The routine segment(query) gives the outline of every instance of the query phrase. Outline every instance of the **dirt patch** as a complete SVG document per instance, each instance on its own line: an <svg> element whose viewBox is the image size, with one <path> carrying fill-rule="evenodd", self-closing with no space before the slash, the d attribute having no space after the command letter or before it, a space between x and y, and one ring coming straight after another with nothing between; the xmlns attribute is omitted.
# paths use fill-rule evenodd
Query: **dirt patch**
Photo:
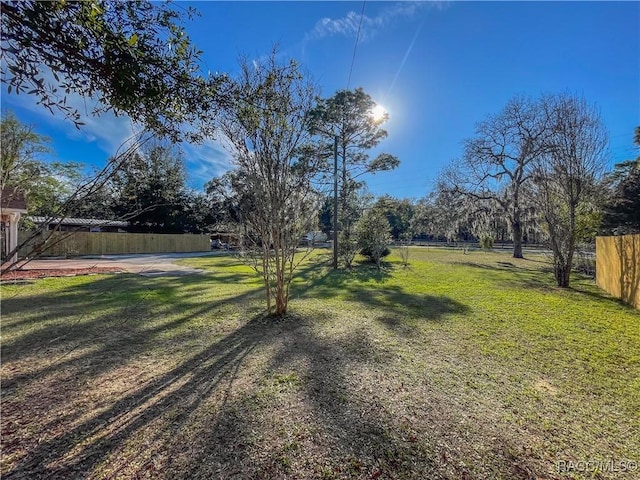
<svg viewBox="0 0 640 480"><path fill-rule="evenodd" d="M120 273L124 271L122 268L114 267L90 267L88 268L72 268L50 269L21 269L15 270L5 273L0 276L0 281L19 280L55 277L84 275L113 273Z"/></svg>

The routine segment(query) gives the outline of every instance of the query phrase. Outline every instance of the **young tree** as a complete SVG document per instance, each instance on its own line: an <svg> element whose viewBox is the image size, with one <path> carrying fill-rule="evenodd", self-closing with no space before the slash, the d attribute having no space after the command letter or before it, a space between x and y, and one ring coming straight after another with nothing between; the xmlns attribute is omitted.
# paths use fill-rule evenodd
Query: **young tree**
<svg viewBox="0 0 640 480"><path fill-rule="evenodd" d="M265 287L267 310L278 315L286 314L288 306L290 284L295 270L302 258L294 256L301 236L315 226L320 198L311 184L319 171L320 161L311 156L300 155L300 148L310 140L306 124L307 114L313 105L314 89L311 83L304 78L293 61L283 65L277 63L275 50L269 58L258 63L242 62L240 76L235 82L236 100L222 117L220 128L227 141L236 165L236 170L227 176L226 190L233 195L233 204L238 208L238 215L246 233L244 247L251 253L257 253L255 267L262 275Z"/></svg>
<svg viewBox="0 0 640 480"><path fill-rule="evenodd" d="M478 123L474 137L465 141L464 155L461 161L447 172L449 188L458 193L476 200L490 201L499 208L509 224L514 244L513 258L522 258L523 216L524 188L531 178L531 170L534 162L544 153L545 139L548 133L548 127L545 116L540 114L540 110L537 102L523 97L514 97L498 115L488 117L485 121Z"/></svg>
<svg viewBox="0 0 640 480"><path fill-rule="evenodd" d="M358 234L354 227L357 223L366 209L371 206L374 197L367 191L365 186L361 184L358 188L350 189L344 201L341 210L343 222L351 227L339 229L339 258L344 266L348 269L351 269L356 255L361 248L358 242Z"/></svg>
<svg viewBox="0 0 640 480"><path fill-rule="evenodd" d="M383 211L375 208L366 210L356 225L356 229L357 243L361 253L370 260L374 262L380 270L382 258L390 253L388 246L391 240L390 229L390 225Z"/></svg>
<svg viewBox="0 0 640 480"><path fill-rule="evenodd" d="M534 196L538 212L542 219L553 255L554 273L558 287L569 287L573 259L581 223L592 209L590 205L595 197L598 182L604 169L608 143L608 134L597 110L584 99L566 94L544 96L541 101L542 108L550 126L550 133L545 137L546 153L536 161L534 176Z"/></svg>
<svg viewBox="0 0 640 480"><path fill-rule="evenodd" d="M350 203L355 193L362 184L356 180L363 174L395 169L399 164L399 159L387 153L383 153L372 159L368 155L367 151L379 144L388 134L380 125L388 119L388 113L375 119L373 112L376 105L373 99L361 88L354 90L340 90L333 97L326 99L318 99L318 105L310 112L308 125L311 132L321 138L321 152L333 151L334 140L337 139L337 155L341 162L338 192L339 201L338 218L340 234L348 243L354 236L353 228L357 219L350 210Z"/></svg>
<svg viewBox="0 0 640 480"><path fill-rule="evenodd" d="M414 214L416 210L414 203L408 199L398 199L387 195L383 195L377 199L373 207L383 213L387 220L390 227L390 232L392 239L399 243L398 250L404 267L407 267L410 252L409 247L414 234Z"/></svg>

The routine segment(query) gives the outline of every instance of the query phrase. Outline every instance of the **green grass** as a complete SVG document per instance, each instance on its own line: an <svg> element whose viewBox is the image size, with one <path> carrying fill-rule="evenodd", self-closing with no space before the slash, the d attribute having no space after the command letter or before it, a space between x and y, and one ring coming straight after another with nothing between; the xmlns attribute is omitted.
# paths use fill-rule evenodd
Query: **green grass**
<svg viewBox="0 0 640 480"><path fill-rule="evenodd" d="M410 478L421 479L636 478L637 472L557 472L557 462L598 461L607 462L640 461L640 313L600 292L588 278L574 277L572 289L557 289L544 256L519 261L505 254L418 248L411 250L410 265L404 269L394 252L381 272L363 263L350 272L331 270L329 254L321 251L303 265L293 285L289 314L283 319L264 318L262 285L251 269L232 257L204 257L184 261L206 271L201 276L148 278L124 275L47 279L27 285L2 286L2 478Z"/></svg>

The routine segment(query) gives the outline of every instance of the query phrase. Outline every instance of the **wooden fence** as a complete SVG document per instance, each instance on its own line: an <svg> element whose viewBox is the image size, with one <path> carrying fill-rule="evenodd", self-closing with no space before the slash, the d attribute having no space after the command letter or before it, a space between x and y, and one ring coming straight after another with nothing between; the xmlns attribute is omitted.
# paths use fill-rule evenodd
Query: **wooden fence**
<svg viewBox="0 0 640 480"><path fill-rule="evenodd" d="M636 235L631 235L600 237L596 237L596 282L598 286L612 295L635 307L640 309L640 234Z"/></svg>
<svg viewBox="0 0 640 480"><path fill-rule="evenodd" d="M166 253L210 251L210 235L174 234L111 233L99 232L70 232L50 231L44 233L46 239L42 247L37 252L37 256L63 256L68 257L84 255L123 254ZM42 237L38 237L19 252L19 257L33 256L33 246L42 243ZM27 234L21 232L24 239Z"/></svg>

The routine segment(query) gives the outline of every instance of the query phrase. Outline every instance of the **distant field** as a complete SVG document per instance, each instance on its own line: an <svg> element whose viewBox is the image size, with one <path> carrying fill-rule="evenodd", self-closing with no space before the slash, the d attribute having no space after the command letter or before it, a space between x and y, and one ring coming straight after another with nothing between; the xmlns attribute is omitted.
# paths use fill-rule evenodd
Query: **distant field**
<svg viewBox="0 0 640 480"><path fill-rule="evenodd" d="M2 478L149 478L494 479L639 478L629 467L640 462L640 313L601 293L588 278L574 277L572 290L556 289L544 255L517 261L506 254L413 247L408 268L402 267L394 251L382 273L363 263L350 272L330 270L330 256L323 250L304 265L294 286L289 316L276 320L263 317L263 294L254 272L231 256L190 259L183 263L207 270L204 275L148 278L129 274L39 280L30 285L2 286Z"/></svg>

